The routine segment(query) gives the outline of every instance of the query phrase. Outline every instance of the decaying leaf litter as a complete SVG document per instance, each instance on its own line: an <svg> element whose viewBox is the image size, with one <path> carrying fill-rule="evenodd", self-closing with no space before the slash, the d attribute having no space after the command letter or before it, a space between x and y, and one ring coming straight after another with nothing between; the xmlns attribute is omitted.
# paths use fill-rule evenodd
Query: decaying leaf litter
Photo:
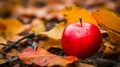
<svg viewBox="0 0 120 67"><path fill-rule="evenodd" d="M25 5L24 3L28 3L27 2L23 2L23 6L27 6L28 7L24 7L18 4L22 2L18 1L17 3L15 0L16 4L16 5L12 5L8 2L9 7L5 7L5 10L1 10L3 8L0 8L1 11L1 16L5 18L0 18L0 66L3 67L32 67L47 66L60 67L58 66L65 67L119 67L120 61L120 55L119 57L120 49L120 27L119 18L118 14L114 13L115 12L110 11L111 8L104 6L100 7L102 6L97 7L98 8L96 11L96 7L93 10L89 9L87 11L87 6L83 5L83 6L72 4L69 6L58 4L60 3L56 1L54 2L49 1L54 5L44 6L47 4L45 2L39 1L34 2L32 1L29 3L32 5L27 4ZM82 17L84 22L88 22L94 24L100 28L103 37L103 41L99 50L96 54L90 57L85 59L81 59L73 56L66 56L62 49L61 44L61 38L62 32L66 26L73 22L75 22L79 21L78 17ZM56 8L53 3L57 3L57 7L61 7L60 9L56 9ZM11 15L4 15L8 13L11 13ZM15 7L14 9L11 7ZM36 3L33 5L31 4ZM54 9L52 9L53 7L54 6ZM16 11L14 10L17 9Z"/></svg>

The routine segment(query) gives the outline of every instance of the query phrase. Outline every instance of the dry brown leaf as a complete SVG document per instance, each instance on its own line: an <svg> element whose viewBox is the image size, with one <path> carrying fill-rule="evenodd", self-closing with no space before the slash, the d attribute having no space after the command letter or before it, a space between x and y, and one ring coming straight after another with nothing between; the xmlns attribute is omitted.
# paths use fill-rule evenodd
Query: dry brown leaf
<svg viewBox="0 0 120 67"><path fill-rule="evenodd" d="M106 47L103 53L105 55L116 54L115 50L112 49L108 47Z"/></svg>
<svg viewBox="0 0 120 67"><path fill-rule="evenodd" d="M60 11L55 10L51 11L51 12L47 14L45 18L48 20L55 18L59 19L57 20L62 20L64 17L61 13Z"/></svg>
<svg viewBox="0 0 120 67"><path fill-rule="evenodd" d="M57 24L54 28L47 32L43 32L40 34L45 35L46 35L50 38L57 39L61 39L62 33L66 25L65 26L64 22L60 22L62 23Z"/></svg>
<svg viewBox="0 0 120 67"><path fill-rule="evenodd" d="M4 45L0 45L0 50L4 48L6 47Z"/></svg>
<svg viewBox="0 0 120 67"><path fill-rule="evenodd" d="M116 54L116 50L113 49L116 47L108 42L104 43L104 44L106 47L103 53L105 55Z"/></svg>
<svg viewBox="0 0 120 67"><path fill-rule="evenodd" d="M81 63L81 62L77 64L77 67L96 67L96 66L84 63Z"/></svg>
<svg viewBox="0 0 120 67"><path fill-rule="evenodd" d="M75 22L79 22L79 18L81 17L83 22L86 22L94 24L98 26L96 21L88 11L82 8L75 6L69 6L71 7L67 7L61 11L65 18L66 20L67 18L67 24L69 24Z"/></svg>
<svg viewBox="0 0 120 67"><path fill-rule="evenodd" d="M114 47L116 46L108 42L105 42L104 44L105 46L110 48L112 49L116 48Z"/></svg>
<svg viewBox="0 0 120 67"><path fill-rule="evenodd" d="M102 41L100 49L99 48L98 52L103 52L105 50L106 46L104 45L104 41Z"/></svg>
<svg viewBox="0 0 120 67"><path fill-rule="evenodd" d="M120 50L120 46L118 45L114 45L108 42L105 42L104 45L106 47L104 51L103 50L103 54L104 56L114 54L118 54L119 56Z"/></svg>
<svg viewBox="0 0 120 67"><path fill-rule="evenodd" d="M46 41L39 41L38 43L38 47L40 47L46 49L50 48L50 46L48 45L46 45Z"/></svg>
<svg viewBox="0 0 120 67"><path fill-rule="evenodd" d="M101 24L106 27L118 32L120 32L120 24L119 20L120 22L120 17L118 16L114 13L110 11L106 10L98 10L92 13L92 14L94 18L95 18L98 23L99 21L99 24Z"/></svg>
<svg viewBox="0 0 120 67"><path fill-rule="evenodd" d="M120 45L120 34L111 30L108 30L109 40L109 42L114 43L112 44Z"/></svg>
<svg viewBox="0 0 120 67"><path fill-rule="evenodd" d="M3 55L1 53L0 56L0 65L6 63L8 61L5 60Z"/></svg>
<svg viewBox="0 0 120 67"><path fill-rule="evenodd" d="M19 53L19 51L15 49L12 49L10 52L6 53L6 55L8 58L11 57L17 56Z"/></svg>
<svg viewBox="0 0 120 67"><path fill-rule="evenodd" d="M7 42L1 35L0 38L0 44L7 44Z"/></svg>
<svg viewBox="0 0 120 67"><path fill-rule="evenodd" d="M31 27L29 32L32 33L30 32L34 33L33 32L36 34L39 34L44 31L45 31L45 26L43 21L39 19L34 19L32 23L31 22Z"/></svg>

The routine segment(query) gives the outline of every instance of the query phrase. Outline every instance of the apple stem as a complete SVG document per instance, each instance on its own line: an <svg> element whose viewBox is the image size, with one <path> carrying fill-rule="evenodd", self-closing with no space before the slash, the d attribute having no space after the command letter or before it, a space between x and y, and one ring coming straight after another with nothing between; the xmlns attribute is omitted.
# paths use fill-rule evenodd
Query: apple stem
<svg viewBox="0 0 120 67"><path fill-rule="evenodd" d="M79 18L81 27L82 27L82 18Z"/></svg>

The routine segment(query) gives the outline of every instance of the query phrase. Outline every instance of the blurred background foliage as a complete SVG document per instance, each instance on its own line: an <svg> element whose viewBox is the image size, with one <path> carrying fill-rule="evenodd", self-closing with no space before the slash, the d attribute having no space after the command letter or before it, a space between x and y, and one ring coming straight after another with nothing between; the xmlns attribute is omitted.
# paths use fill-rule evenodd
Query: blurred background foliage
<svg viewBox="0 0 120 67"><path fill-rule="evenodd" d="M8 17L12 16L16 17L22 15L26 15L24 14L31 16L31 15L34 16L41 17L39 18L43 17L43 16L45 13L46 12L48 13L54 10L61 10L63 7L73 5L73 4L78 5L90 10L91 9L98 7L103 7L103 6L108 8L109 9L118 13L120 12L120 0L0 0L0 16L3 17ZM42 16L39 10L43 11L41 10L45 9L43 13L42 12Z"/></svg>

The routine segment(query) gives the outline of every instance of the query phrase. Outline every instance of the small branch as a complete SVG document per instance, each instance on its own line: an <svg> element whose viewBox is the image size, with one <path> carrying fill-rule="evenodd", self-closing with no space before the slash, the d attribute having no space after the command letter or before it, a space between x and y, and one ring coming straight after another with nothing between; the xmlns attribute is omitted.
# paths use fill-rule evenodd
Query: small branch
<svg viewBox="0 0 120 67"><path fill-rule="evenodd" d="M17 41L11 44L11 45L4 49L0 51L0 53L2 53L10 49L20 42L21 41L27 38L31 38L34 37L34 33L30 34L26 36L25 36Z"/></svg>

